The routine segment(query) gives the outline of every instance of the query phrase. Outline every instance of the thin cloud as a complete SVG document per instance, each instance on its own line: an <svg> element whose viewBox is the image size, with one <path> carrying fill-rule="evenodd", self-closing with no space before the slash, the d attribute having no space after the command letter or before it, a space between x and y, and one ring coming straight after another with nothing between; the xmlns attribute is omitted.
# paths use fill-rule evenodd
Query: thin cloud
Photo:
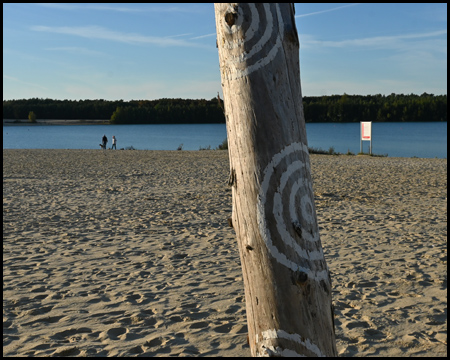
<svg viewBox="0 0 450 360"><path fill-rule="evenodd" d="M173 46L196 47L202 47L202 45L182 40L175 39L168 37L162 37L148 36L132 33L125 33L112 30L98 26L67 27L33 26L32 25L31 30L41 32L45 32L77 36L85 38L106 40L131 44L152 44L160 46Z"/></svg>
<svg viewBox="0 0 450 360"><path fill-rule="evenodd" d="M165 37L165 38L169 38L180 37L192 35L192 33L183 33L185 34L171 35Z"/></svg>
<svg viewBox="0 0 450 360"><path fill-rule="evenodd" d="M91 10L106 11L121 12L132 13L153 12L157 13L168 12L177 12L190 13L197 12L199 11L191 7L182 7L174 6L166 7L162 6L154 7L156 6L148 7L133 7L119 6L99 4L98 5L90 4L78 4L44 3L38 3L37 5L43 7L69 11L76 10Z"/></svg>
<svg viewBox="0 0 450 360"><path fill-rule="evenodd" d="M207 37L216 36L216 35L215 31L214 33L209 34L195 37L191 38L190 39L190 40L199 39Z"/></svg>
<svg viewBox="0 0 450 360"><path fill-rule="evenodd" d="M320 11L311 13L305 14L296 15L295 18L299 18L304 17L321 14L323 13L335 11L340 9L345 8L351 7L361 4L359 3L353 3L355 4L351 4L338 7L330 9Z"/></svg>
<svg viewBox="0 0 450 360"><path fill-rule="evenodd" d="M84 55L92 55L97 56L101 55L105 55L107 54L98 51L92 50L86 48L76 47L55 47L51 48L47 48L44 50L53 51L61 51L73 54Z"/></svg>
<svg viewBox="0 0 450 360"><path fill-rule="evenodd" d="M45 90L49 90L47 88L42 86L38 84L27 82L11 76L5 75L3 75L3 79L9 80L15 82L26 85L26 86L30 86L38 88Z"/></svg>
<svg viewBox="0 0 450 360"><path fill-rule="evenodd" d="M42 7L61 10L69 11L78 10L104 10L120 12L138 12L143 11L138 8L134 8L118 6L97 5L89 4L80 5L74 4L52 3L40 3L38 4L34 4Z"/></svg>
<svg viewBox="0 0 450 360"><path fill-rule="evenodd" d="M306 40L302 43L307 46L312 45L323 47L345 48L348 47L361 47L384 48L396 48L398 49L403 40L412 40L436 37L447 34L447 30L440 30L438 31L428 32L424 33L412 34L385 36L374 37L336 41L327 41L315 40L309 36L305 36Z"/></svg>

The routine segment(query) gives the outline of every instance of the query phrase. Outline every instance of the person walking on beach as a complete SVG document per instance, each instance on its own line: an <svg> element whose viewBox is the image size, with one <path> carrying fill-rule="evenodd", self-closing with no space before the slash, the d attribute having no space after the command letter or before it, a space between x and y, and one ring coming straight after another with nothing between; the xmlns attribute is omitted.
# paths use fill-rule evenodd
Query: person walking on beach
<svg viewBox="0 0 450 360"><path fill-rule="evenodd" d="M106 136L105 134L102 139L103 149L106 149L106 145L108 141L107 137Z"/></svg>
<svg viewBox="0 0 450 360"><path fill-rule="evenodd" d="M112 137L112 145L111 149L116 149L116 139L114 135Z"/></svg>

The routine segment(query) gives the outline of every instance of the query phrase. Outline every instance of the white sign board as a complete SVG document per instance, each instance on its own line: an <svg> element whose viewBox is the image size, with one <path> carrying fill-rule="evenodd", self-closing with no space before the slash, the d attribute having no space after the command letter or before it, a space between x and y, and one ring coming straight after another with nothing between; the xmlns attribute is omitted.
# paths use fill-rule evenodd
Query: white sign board
<svg viewBox="0 0 450 360"><path fill-rule="evenodd" d="M372 122L361 122L361 140L371 140L371 126Z"/></svg>

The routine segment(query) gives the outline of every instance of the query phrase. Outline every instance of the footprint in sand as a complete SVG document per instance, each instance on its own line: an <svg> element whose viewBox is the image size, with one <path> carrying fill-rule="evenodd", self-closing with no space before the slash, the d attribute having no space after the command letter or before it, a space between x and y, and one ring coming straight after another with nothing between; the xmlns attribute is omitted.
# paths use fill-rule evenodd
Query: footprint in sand
<svg viewBox="0 0 450 360"><path fill-rule="evenodd" d="M214 328L213 327L213 331L217 332L218 333L224 333L222 334L228 333L230 332L233 326L233 324L231 323L227 323L218 326Z"/></svg>
<svg viewBox="0 0 450 360"><path fill-rule="evenodd" d="M92 330L88 328L80 328L72 329L73 328L58 332L51 336L50 337L51 339L58 340L68 340L68 338L78 334L87 333L89 333L88 334L92 332Z"/></svg>
<svg viewBox="0 0 450 360"><path fill-rule="evenodd" d="M33 352L45 350L47 350L51 348L51 345L49 344L40 344L36 345L36 346L32 348Z"/></svg>
<svg viewBox="0 0 450 360"><path fill-rule="evenodd" d="M230 306L226 311L225 309L225 313L230 314L234 313L242 309L242 307L237 305L234 305Z"/></svg>
<svg viewBox="0 0 450 360"><path fill-rule="evenodd" d="M170 321L175 322L183 322L184 320L181 316L177 315L173 315L175 316L171 316L169 319Z"/></svg>
<svg viewBox="0 0 450 360"><path fill-rule="evenodd" d="M145 347L146 346L151 348L152 347L158 347L162 344L162 340L160 338L156 338L154 339L149 340L145 343Z"/></svg>
<svg viewBox="0 0 450 360"><path fill-rule="evenodd" d="M441 313L443 314L439 314L427 316L428 322L425 324L432 325L444 325L447 320L447 314L445 313Z"/></svg>
<svg viewBox="0 0 450 360"><path fill-rule="evenodd" d="M247 325L235 325L230 331L230 333L235 334L247 334L248 332L248 330Z"/></svg>
<svg viewBox="0 0 450 360"><path fill-rule="evenodd" d="M367 322L363 321L352 321L348 322L343 322L343 327L344 325L347 329L362 328L369 328L370 326Z"/></svg>
<svg viewBox="0 0 450 360"><path fill-rule="evenodd" d="M145 351L144 350L142 346L136 346L132 348L128 351L132 354L141 354Z"/></svg>
<svg viewBox="0 0 450 360"><path fill-rule="evenodd" d="M117 328L112 328L100 333L99 338L102 340L110 339L113 340L119 340L119 337L124 334L128 332L127 328L119 327Z"/></svg>
<svg viewBox="0 0 450 360"><path fill-rule="evenodd" d="M371 329L368 329L364 330L364 334L365 334L367 338L377 339L381 339L386 337L386 334L379 330L370 328Z"/></svg>
<svg viewBox="0 0 450 360"><path fill-rule="evenodd" d="M27 315L35 316L38 315L44 314L50 312L53 308L53 306L49 305L51 306L39 307L35 309L28 310Z"/></svg>
<svg viewBox="0 0 450 360"><path fill-rule="evenodd" d="M61 320L61 319L65 317L66 316L55 316L51 317L48 317L40 318L36 320L31 321L26 323L23 323L22 326L30 326L35 324L39 324L40 325L43 323L55 323Z"/></svg>
<svg viewBox="0 0 450 360"><path fill-rule="evenodd" d="M55 350L50 356L75 356L80 354L80 350L76 347L63 347Z"/></svg>
<svg viewBox="0 0 450 360"><path fill-rule="evenodd" d="M190 325L189 328L192 329L199 329L208 327L209 323L204 321L200 321L202 322L197 322Z"/></svg>
<svg viewBox="0 0 450 360"><path fill-rule="evenodd" d="M48 289L47 288L46 286L37 286L36 288L34 285L30 291L31 293L44 292Z"/></svg>
<svg viewBox="0 0 450 360"><path fill-rule="evenodd" d="M40 294L42 295L38 295L32 298L34 300L40 300L44 299L48 297L48 294Z"/></svg>

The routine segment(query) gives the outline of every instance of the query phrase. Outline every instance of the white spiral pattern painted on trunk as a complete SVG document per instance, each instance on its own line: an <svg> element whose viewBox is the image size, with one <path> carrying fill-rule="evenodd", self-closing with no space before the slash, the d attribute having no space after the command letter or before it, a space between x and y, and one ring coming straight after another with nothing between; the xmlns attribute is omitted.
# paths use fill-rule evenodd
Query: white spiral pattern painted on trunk
<svg viewBox="0 0 450 360"><path fill-rule="evenodd" d="M299 270L308 274L308 280L322 281L328 282L328 268L316 269L316 266L310 266L315 261L325 260L319 241L319 235L314 213L312 185L310 179L310 172L309 155L307 146L301 143L291 143L274 156L264 170L258 201L257 212L259 229L270 253L278 262L295 272ZM276 339L282 339L297 343L315 355L320 357L324 356L319 347L309 339L295 333L287 332L281 329L270 329L261 332L261 338L256 334L256 342L258 346L258 356L284 356L288 357L306 356L290 349L277 347L272 345ZM293 230L295 224L301 231L301 237L304 244L313 245L307 247L318 249L308 251L298 243L297 236ZM273 238L279 239L285 245L284 250L280 250L274 243ZM276 223L276 233L274 234L269 230L268 223ZM286 212L283 204L283 198L289 202Z"/></svg>
<svg viewBox="0 0 450 360"><path fill-rule="evenodd" d="M283 339L298 343L304 347L315 355L319 357L323 357L325 356L321 351L318 346L309 339L303 337L298 334L294 334L281 330L270 329L262 332L261 340L257 335L256 338L256 342L261 349L259 356L272 356L295 357L299 357L306 356L289 349L274 348L271 344L272 340L279 339Z"/></svg>
<svg viewBox="0 0 450 360"><path fill-rule="evenodd" d="M328 269L310 265L317 261L324 265L324 257L319 238L318 227L316 222L313 202L313 191L310 179L309 155L307 146L301 143L293 143L274 156L264 170L258 199L257 214L259 229L271 255L281 264L294 271L299 270L308 274L308 278L318 281L323 280L328 281ZM283 245L284 249L279 249L274 243L273 239L278 239L277 243ZM283 205L283 199L289 202L288 207ZM268 224L275 224L276 232L273 226L269 228ZM299 237L303 243L299 245ZM295 233L300 230L301 235Z"/></svg>
<svg viewBox="0 0 450 360"><path fill-rule="evenodd" d="M221 19L221 24L224 28L226 36L222 39L218 45L226 47L231 53L225 61L226 69L223 73L223 78L229 80L233 80L241 78L248 75L270 63L275 57L279 51L282 45L284 29L284 25L280 11L279 4L275 3L240 3L237 9L231 6L226 6L228 7L221 12L225 14L235 14L235 22L230 27L225 18ZM276 14L275 19L272 14ZM262 34L259 38L258 34Z"/></svg>

